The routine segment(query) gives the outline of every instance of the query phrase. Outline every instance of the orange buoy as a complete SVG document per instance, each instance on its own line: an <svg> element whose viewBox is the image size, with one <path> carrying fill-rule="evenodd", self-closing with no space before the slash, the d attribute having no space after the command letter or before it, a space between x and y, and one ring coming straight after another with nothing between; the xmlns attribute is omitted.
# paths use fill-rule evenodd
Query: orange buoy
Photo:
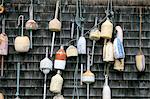
<svg viewBox="0 0 150 99"><path fill-rule="evenodd" d="M57 69L64 70L66 65L66 53L64 49L63 50L63 46L61 46L61 48L56 52L54 64L54 68Z"/></svg>

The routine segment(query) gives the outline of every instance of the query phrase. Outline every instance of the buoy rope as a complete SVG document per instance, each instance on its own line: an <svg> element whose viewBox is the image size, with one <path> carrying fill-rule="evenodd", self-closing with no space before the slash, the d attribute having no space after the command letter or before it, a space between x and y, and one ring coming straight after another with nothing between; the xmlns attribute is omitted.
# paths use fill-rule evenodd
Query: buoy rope
<svg viewBox="0 0 150 99"><path fill-rule="evenodd" d="M141 46L141 41L142 43L141 38L142 34L141 36L142 30L142 7L139 8L140 12L140 17L139 15L140 19L140 26L139 39L139 45L140 53L142 51Z"/></svg>

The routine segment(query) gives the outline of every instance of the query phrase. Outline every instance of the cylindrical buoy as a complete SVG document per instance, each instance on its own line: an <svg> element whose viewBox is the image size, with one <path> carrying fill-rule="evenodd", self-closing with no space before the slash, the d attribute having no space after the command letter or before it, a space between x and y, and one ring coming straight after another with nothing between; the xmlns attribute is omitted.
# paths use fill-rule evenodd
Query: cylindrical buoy
<svg viewBox="0 0 150 99"><path fill-rule="evenodd" d="M0 92L0 99L4 99L4 97L3 93Z"/></svg>
<svg viewBox="0 0 150 99"><path fill-rule="evenodd" d="M111 39L112 37L113 29L113 25L109 19L107 17L107 19L101 26L101 33L100 37L104 38L105 39Z"/></svg>
<svg viewBox="0 0 150 99"><path fill-rule="evenodd" d="M81 54L86 54L86 41L85 37L81 36L78 41L77 44L78 53Z"/></svg>
<svg viewBox="0 0 150 99"><path fill-rule="evenodd" d="M119 59L115 59L114 66L113 70L114 69L118 71L123 71L124 69L124 59L120 59L119 61Z"/></svg>
<svg viewBox="0 0 150 99"><path fill-rule="evenodd" d="M15 39L15 45L14 43L15 47L15 50L18 52L28 52L29 50L30 45L30 41L28 37L26 36L17 36Z"/></svg>
<svg viewBox="0 0 150 99"><path fill-rule="evenodd" d="M108 77L109 76L105 75L105 82L103 88L102 95L102 99L111 99L111 90L108 84Z"/></svg>
<svg viewBox="0 0 150 99"><path fill-rule="evenodd" d="M57 95L52 98L54 99L64 99L63 95L59 94L57 94Z"/></svg>
<svg viewBox="0 0 150 99"><path fill-rule="evenodd" d="M51 78L50 89L51 92L56 93L61 93L63 83L63 79L60 74L61 73L57 73L56 75Z"/></svg>
<svg viewBox="0 0 150 99"><path fill-rule="evenodd" d="M111 41L108 41L105 45L104 43L103 52L103 61L107 62L111 62L114 61L113 47L113 45Z"/></svg>
<svg viewBox="0 0 150 99"><path fill-rule="evenodd" d="M26 30L37 30L38 26L36 22L32 19L31 19L27 21L25 25Z"/></svg>
<svg viewBox="0 0 150 99"><path fill-rule="evenodd" d="M64 70L66 65L66 53L64 49L63 50L63 46L61 46L61 48L56 52L54 64L54 68L57 69Z"/></svg>
<svg viewBox="0 0 150 99"><path fill-rule="evenodd" d="M15 46L15 50L18 52L28 52L29 50L30 45L30 41L28 37L23 35L23 30L24 16L22 15L20 15L18 19L18 26L20 25L20 21L22 18L21 34L21 36L17 36L15 39L14 46Z"/></svg>
<svg viewBox="0 0 150 99"><path fill-rule="evenodd" d="M114 43L113 41L114 53L114 58L117 59L124 59L125 58L125 54L123 45L120 40L119 38L115 38Z"/></svg>
<svg viewBox="0 0 150 99"><path fill-rule="evenodd" d="M70 45L66 50L67 57L69 57L78 56L78 52L76 47L72 45Z"/></svg>
<svg viewBox="0 0 150 99"><path fill-rule="evenodd" d="M138 71L141 72L145 70L145 57L142 52L138 52L138 54L136 56L136 66Z"/></svg>

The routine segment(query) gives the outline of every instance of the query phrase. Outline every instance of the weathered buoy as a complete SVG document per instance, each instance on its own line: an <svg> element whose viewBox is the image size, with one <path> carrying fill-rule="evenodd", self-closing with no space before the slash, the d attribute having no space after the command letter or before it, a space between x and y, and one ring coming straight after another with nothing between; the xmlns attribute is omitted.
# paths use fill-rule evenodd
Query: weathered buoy
<svg viewBox="0 0 150 99"><path fill-rule="evenodd" d="M57 19L58 15L59 1L60 0L57 0L56 6L55 15L54 19L49 22L49 27L50 31L57 32L61 31L61 22Z"/></svg>
<svg viewBox="0 0 150 99"><path fill-rule="evenodd" d="M103 61L107 62L111 62L114 61L114 56L113 51L114 53L113 49L113 45L111 41L108 41L105 45L104 43L103 52Z"/></svg>
<svg viewBox="0 0 150 99"><path fill-rule="evenodd" d="M103 88L102 95L102 99L111 99L111 90L108 84L108 77L109 76L105 75L105 82Z"/></svg>
<svg viewBox="0 0 150 99"><path fill-rule="evenodd" d="M3 93L0 92L0 99L4 99L4 97Z"/></svg>
<svg viewBox="0 0 150 99"><path fill-rule="evenodd" d="M115 38L113 43L114 51L114 58L117 59L124 59L125 58L125 54L123 45L120 40L119 38Z"/></svg>
<svg viewBox="0 0 150 99"><path fill-rule="evenodd" d="M26 22L25 26L26 30L37 30L38 26L36 22L32 19L30 19Z"/></svg>
<svg viewBox="0 0 150 99"><path fill-rule="evenodd" d="M67 57L69 57L78 56L78 52L76 47L72 45L70 45L66 50Z"/></svg>
<svg viewBox="0 0 150 99"><path fill-rule="evenodd" d="M61 48L56 52L54 64L54 68L57 69L64 70L66 65L66 53L62 45Z"/></svg>
<svg viewBox="0 0 150 99"><path fill-rule="evenodd" d="M15 50L18 52L28 52L29 51L30 41L28 37L26 36L17 36L15 39Z"/></svg>
<svg viewBox="0 0 150 99"><path fill-rule="evenodd" d="M52 98L54 99L64 99L63 95L59 94L57 94L57 95Z"/></svg>
<svg viewBox="0 0 150 99"><path fill-rule="evenodd" d="M95 28L90 31L89 39L94 40L96 41L100 39L100 32L98 28L96 27L97 25L97 16L95 19L95 25L94 23Z"/></svg>
<svg viewBox="0 0 150 99"><path fill-rule="evenodd" d="M111 39L112 37L113 29L113 25L109 19L107 17L107 19L101 26L101 33L100 37L104 38L105 39Z"/></svg>
<svg viewBox="0 0 150 99"><path fill-rule="evenodd" d="M141 72L145 70L145 57L142 52L138 52L138 54L136 56L136 66L138 71Z"/></svg>
<svg viewBox="0 0 150 99"><path fill-rule="evenodd" d="M20 19L22 18L22 27L21 36L17 36L15 39L14 46L15 44L15 50L18 52L28 52L29 51L30 41L28 37L27 36L23 36L23 25L24 21L23 20L24 20L24 16L22 15L20 15L18 19L18 27L20 24Z"/></svg>
<svg viewBox="0 0 150 99"><path fill-rule="evenodd" d="M50 89L51 92L56 93L61 93L63 83L63 79L60 74L60 71L58 70L57 74L51 78Z"/></svg>
<svg viewBox="0 0 150 99"><path fill-rule="evenodd" d="M5 10L4 6L0 5L0 13L1 15L4 11Z"/></svg>
<svg viewBox="0 0 150 99"><path fill-rule="evenodd" d="M77 45L78 53L81 54L86 54L86 41L85 37L81 36L80 37L77 43Z"/></svg>
<svg viewBox="0 0 150 99"><path fill-rule="evenodd" d="M115 59L114 66L113 70L114 69L118 71L123 71L124 69L124 59L120 59L119 61L119 59Z"/></svg>
<svg viewBox="0 0 150 99"><path fill-rule="evenodd" d="M0 36L0 55L7 55L8 53L8 38L6 34L5 33L1 33Z"/></svg>

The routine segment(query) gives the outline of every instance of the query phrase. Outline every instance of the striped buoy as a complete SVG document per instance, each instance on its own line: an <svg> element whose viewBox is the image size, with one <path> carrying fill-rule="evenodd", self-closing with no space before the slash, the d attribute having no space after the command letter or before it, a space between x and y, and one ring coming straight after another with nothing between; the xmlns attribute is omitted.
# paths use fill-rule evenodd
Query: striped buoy
<svg viewBox="0 0 150 99"><path fill-rule="evenodd" d="M66 65L66 53L62 45L61 48L56 52L54 64L54 68L57 69L64 70Z"/></svg>

